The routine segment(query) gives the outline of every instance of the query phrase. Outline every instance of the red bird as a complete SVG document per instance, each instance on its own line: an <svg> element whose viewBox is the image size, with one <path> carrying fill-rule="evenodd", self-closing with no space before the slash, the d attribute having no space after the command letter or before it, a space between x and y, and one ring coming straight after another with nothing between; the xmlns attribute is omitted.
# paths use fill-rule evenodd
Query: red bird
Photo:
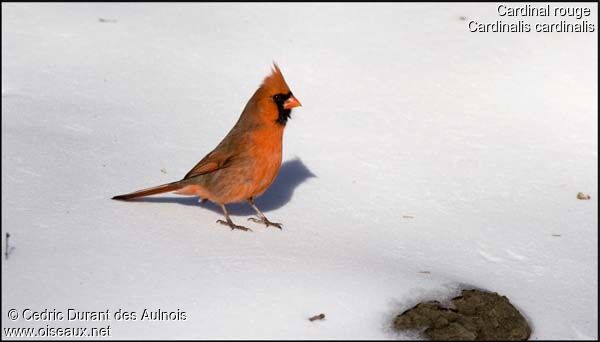
<svg viewBox="0 0 600 342"><path fill-rule="evenodd" d="M269 221L254 203L254 199L264 193L273 182L279 171L282 161L282 143L284 129L293 109L301 105L291 92L278 66L274 64L271 74L266 78L248 102L234 127L213 151L209 153L188 172L182 180L113 197L118 200L128 200L140 197L175 191L177 194L198 196L204 200L208 200L221 206L226 220L218 220L217 222L235 229L247 231L251 229L233 223L226 208L227 204L246 201L253 207L259 218L250 218L252 221L281 229L281 224Z"/></svg>

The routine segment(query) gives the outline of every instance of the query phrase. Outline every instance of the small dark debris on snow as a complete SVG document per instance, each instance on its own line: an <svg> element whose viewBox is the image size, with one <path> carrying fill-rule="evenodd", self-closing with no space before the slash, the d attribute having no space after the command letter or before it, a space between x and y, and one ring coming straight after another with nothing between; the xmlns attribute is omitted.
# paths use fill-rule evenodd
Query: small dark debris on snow
<svg viewBox="0 0 600 342"><path fill-rule="evenodd" d="M322 313L321 314L313 316L314 317L309 318L309 321L321 320L325 319L325 315L326 314Z"/></svg>
<svg viewBox="0 0 600 342"><path fill-rule="evenodd" d="M399 330L421 331L426 338L433 340L526 340L530 337L531 329L526 320L505 296L501 296L496 293L474 290L463 290L461 296L452 299L453 308L444 307L437 301L433 301L421 303L397 316L394 322L394 327Z"/></svg>
<svg viewBox="0 0 600 342"><path fill-rule="evenodd" d="M403 215L402 217L407 219L411 219L415 217L411 215Z"/></svg>
<svg viewBox="0 0 600 342"><path fill-rule="evenodd" d="M582 200L587 200L591 199L591 196L589 194L581 193L583 192L578 192L577 197L577 199Z"/></svg>
<svg viewBox="0 0 600 342"><path fill-rule="evenodd" d="M10 246L9 242L10 234L7 232L5 236L6 239L5 244L5 259L7 260L9 256L11 251L12 251L13 247Z"/></svg>
<svg viewBox="0 0 600 342"><path fill-rule="evenodd" d="M468 18L464 16L460 16L459 19L459 20L464 21Z"/></svg>
<svg viewBox="0 0 600 342"><path fill-rule="evenodd" d="M98 21L104 23L115 23L118 21L115 19L99 18Z"/></svg>
<svg viewBox="0 0 600 342"><path fill-rule="evenodd" d="M560 237L563 235L559 234L552 234L553 237Z"/></svg>
<svg viewBox="0 0 600 342"><path fill-rule="evenodd" d="M166 174L167 174L167 172L165 168L162 168L160 169L161 173Z"/></svg>
<svg viewBox="0 0 600 342"><path fill-rule="evenodd" d="M419 273L424 274L429 274L432 272L428 271L419 271Z"/></svg>

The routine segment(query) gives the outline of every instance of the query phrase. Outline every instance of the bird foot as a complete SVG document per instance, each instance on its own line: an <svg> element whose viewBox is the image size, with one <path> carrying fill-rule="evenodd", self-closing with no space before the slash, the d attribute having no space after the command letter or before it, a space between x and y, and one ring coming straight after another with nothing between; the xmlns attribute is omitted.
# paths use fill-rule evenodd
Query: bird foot
<svg viewBox="0 0 600 342"><path fill-rule="evenodd" d="M220 219L215 222L231 227L231 230L236 230L234 229L245 231L252 231L252 229L242 226L238 225L235 225L232 221L228 221L220 220Z"/></svg>
<svg viewBox="0 0 600 342"><path fill-rule="evenodd" d="M258 223L262 223L266 225L266 227L272 226L280 229L281 231L282 229L282 224L280 223L275 223L270 221L265 217L257 219L258 218L251 217L247 219L250 221L252 221Z"/></svg>

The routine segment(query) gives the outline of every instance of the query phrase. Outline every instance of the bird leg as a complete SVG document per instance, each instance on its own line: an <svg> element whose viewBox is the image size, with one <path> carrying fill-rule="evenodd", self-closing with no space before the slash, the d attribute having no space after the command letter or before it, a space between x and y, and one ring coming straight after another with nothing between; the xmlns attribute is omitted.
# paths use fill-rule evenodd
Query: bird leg
<svg viewBox="0 0 600 342"><path fill-rule="evenodd" d="M251 229L243 226L235 225L231 219L230 218L227 210L225 206L226 205L221 204L221 207L224 213L226 220L226 221L221 220L217 220L216 222L230 227L232 231L233 230L236 229L244 231L252 231Z"/></svg>
<svg viewBox="0 0 600 342"><path fill-rule="evenodd" d="M247 219L249 220L258 223L262 223L266 225L267 227L272 226L279 228L281 231L282 227L282 223L275 223L268 220L267 218L260 210L255 204L253 198L249 198L247 201L257 213L257 216L261 219L259 219L252 217Z"/></svg>

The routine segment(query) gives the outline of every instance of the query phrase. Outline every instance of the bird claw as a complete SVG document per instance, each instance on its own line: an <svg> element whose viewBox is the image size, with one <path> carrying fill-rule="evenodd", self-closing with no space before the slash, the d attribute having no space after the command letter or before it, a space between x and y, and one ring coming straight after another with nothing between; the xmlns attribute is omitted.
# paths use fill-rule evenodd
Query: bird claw
<svg viewBox="0 0 600 342"><path fill-rule="evenodd" d="M280 229L281 231L282 229L282 224L280 223L275 223L270 221L266 218L262 218L258 219L253 217L251 217L247 220L257 223L262 223L266 225L266 227L272 226Z"/></svg>
<svg viewBox="0 0 600 342"><path fill-rule="evenodd" d="M231 230L236 230L234 229L245 231L253 231L252 229L242 226L236 225L232 222L230 222L218 219L216 222L227 226L231 228Z"/></svg>

